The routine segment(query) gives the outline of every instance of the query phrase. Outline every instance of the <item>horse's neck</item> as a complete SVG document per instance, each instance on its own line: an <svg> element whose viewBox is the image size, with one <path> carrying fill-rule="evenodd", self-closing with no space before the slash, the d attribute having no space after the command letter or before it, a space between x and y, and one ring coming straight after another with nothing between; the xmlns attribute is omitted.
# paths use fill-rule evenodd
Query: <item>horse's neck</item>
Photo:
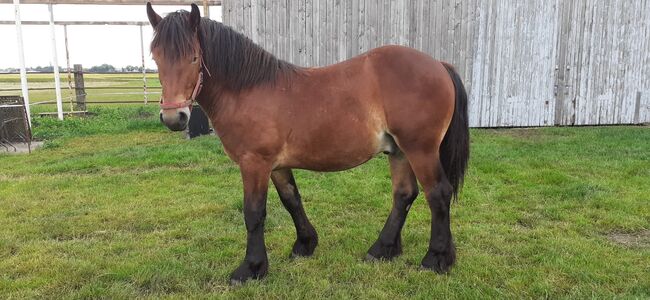
<svg viewBox="0 0 650 300"><path fill-rule="evenodd" d="M211 80L207 80L204 84L202 91L198 96L196 100L201 107L208 116L210 118L218 112L223 103L220 101L222 97L223 93L223 88L215 83Z"/></svg>
<svg viewBox="0 0 650 300"><path fill-rule="evenodd" d="M252 95L257 95L258 98L267 96L278 90L288 90L296 82L286 77L282 77L273 84L262 83L239 91L232 91L227 87L219 83L217 79L211 78L204 83L203 90L197 98L197 102L199 103L213 123L213 126L217 127L220 121L227 121L234 117L242 106L247 107L256 106L250 102L244 101ZM289 74L283 75L288 76Z"/></svg>
<svg viewBox="0 0 650 300"><path fill-rule="evenodd" d="M218 121L224 119L224 114L234 114L236 110L235 107L238 101L237 100L239 96L242 92L236 93L231 91L227 88L212 80L208 80L205 84L201 93L197 99L197 101L213 124L213 126L217 127ZM214 129L218 131L218 128Z"/></svg>

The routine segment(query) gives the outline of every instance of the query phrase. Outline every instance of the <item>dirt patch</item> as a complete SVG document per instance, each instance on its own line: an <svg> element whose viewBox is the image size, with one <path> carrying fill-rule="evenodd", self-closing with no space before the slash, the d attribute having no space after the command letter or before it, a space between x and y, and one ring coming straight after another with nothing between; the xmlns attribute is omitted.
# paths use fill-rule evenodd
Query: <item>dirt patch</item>
<svg viewBox="0 0 650 300"><path fill-rule="evenodd" d="M642 248L650 248L650 230L642 230L642 231L631 233L611 233L606 236L611 241L616 243L627 247Z"/></svg>

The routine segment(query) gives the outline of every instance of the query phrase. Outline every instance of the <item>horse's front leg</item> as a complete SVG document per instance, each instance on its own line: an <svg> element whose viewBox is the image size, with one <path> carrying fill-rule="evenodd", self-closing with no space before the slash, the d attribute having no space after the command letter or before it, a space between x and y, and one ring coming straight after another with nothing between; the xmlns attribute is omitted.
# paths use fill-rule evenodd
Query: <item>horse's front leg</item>
<svg viewBox="0 0 650 300"><path fill-rule="evenodd" d="M241 264L232 274L230 280L233 285L239 284L251 279L261 279L267 274L268 268L268 260L264 240L264 223L266 215L266 206L268 183L271 171L271 166L263 159L255 155L245 156L244 155L239 162L243 182L244 194L244 211L245 223L247 231L247 245L246 254L244 260Z"/></svg>
<svg viewBox="0 0 650 300"><path fill-rule="evenodd" d="M291 169L274 170L271 175L271 179L276 188L282 203L293 219L297 235L297 239L294 244L290 257L310 256L313 254L318 242L318 236L313 226L310 222L304 210L299 192Z"/></svg>

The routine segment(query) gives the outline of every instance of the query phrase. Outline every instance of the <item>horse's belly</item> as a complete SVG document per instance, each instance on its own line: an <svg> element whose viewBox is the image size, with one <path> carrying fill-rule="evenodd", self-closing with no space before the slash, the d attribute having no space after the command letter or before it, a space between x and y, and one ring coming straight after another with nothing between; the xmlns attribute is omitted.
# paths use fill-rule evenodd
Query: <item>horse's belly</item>
<svg viewBox="0 0 650 300"><path fill-rule="evenodd" d="M323 98L310 102L310 106L305 108L305 112L294 119L286 141L283 158L288 167L322 171L337 171L349 169L364 163L383 150L385 136L386 124L383 111L380 104L367 97L362 97L360 93L342 89Z"/></svg>
<svg viewBox="0 0 650 300"><path fill-rule="evenodd" d="M357 166L363 164L373 157L375 153L371 151L358 151L360 152L346 154L342 153L320 153L311 157L302 159L293 163L292 168L297 168L325 172L346 170Z"/></svg>
<svg viewBox="0 0 650 300"><path fill-rule="evenodd" d="M283 167L304 169L316 171L340 171L350 169L366 162L378 153L383 152L391 152L393 147L392 139L382 133L370 133L366 135L333 135L330 139L326 139L315 141L309 146L288 145L280 159L279 166Z"/></svg>

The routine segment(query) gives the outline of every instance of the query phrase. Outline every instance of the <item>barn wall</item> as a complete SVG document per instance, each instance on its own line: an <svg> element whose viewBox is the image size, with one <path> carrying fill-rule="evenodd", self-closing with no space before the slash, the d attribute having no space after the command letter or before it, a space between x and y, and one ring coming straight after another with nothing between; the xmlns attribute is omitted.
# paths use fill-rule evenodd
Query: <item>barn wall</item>
<svg viewBox="0 0 650 300"><path fill-rule="evenodd" d="M281 58L302 66L321 66L338 62L382 45L397 44L414 47L455 65L464 79L470 96L470 125L474 127L497 127L642 123L650 120L650 2L643 0L557 0L553 1L535 0L504 1L496 0L357 0L224 0L222 20Z"/></svg>

